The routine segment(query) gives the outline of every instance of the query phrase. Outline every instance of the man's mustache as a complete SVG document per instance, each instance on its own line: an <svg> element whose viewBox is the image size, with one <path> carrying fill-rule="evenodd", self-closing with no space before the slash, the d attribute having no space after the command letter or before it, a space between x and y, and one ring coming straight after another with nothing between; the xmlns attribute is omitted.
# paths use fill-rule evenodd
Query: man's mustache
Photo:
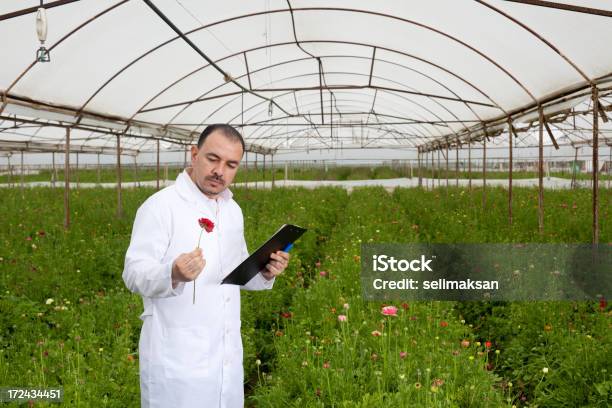
<svg viewBox="0 0 612 408"><path fill-rule="evenodd" d="M206 176L205 178L208 180L214 181L222 184L226 184L225 183L222 177L218 176Z"/></svg>

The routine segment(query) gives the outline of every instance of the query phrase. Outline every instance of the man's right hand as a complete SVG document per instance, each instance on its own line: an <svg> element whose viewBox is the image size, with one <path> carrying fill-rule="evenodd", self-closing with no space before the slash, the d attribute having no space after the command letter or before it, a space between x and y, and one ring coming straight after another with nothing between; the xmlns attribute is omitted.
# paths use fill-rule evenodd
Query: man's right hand
<svg viewBox="0 0 612 408"><path fill-rule="evenodd" d="M173 263L172 272L172 285L175 289L179 282L187 282L195 280L202 271L206 263L201 248L198 248L193 251L188 253L184 253L178 256Z"/></svg>

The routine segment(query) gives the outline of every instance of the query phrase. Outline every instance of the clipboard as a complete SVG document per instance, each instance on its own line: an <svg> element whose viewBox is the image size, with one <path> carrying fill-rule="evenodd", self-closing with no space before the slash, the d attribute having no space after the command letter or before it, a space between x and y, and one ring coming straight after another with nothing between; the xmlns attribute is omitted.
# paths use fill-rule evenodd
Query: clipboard
<svg viewBox="0 0 612 408"><path fill-rule="evenodd" d="M226 284L243 285L250 281L256 274L263 270L269 261L271 254L279 250L283 250L287 251L292 247L294 242L305 233L307 229L291 224L284 224L275 234L239 265L228 275L222 280L221 284Z"/></svg>

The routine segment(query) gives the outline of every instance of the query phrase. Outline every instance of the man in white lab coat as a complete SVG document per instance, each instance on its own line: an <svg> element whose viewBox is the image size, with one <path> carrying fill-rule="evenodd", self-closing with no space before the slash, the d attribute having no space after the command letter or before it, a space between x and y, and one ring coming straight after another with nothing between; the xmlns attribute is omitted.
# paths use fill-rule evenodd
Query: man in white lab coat
<svg viewBox="0 0 612 408"><path fill-rule="evenodd" d="M289 262L289 254L280 250L273 254L266 268L243 287L219 284L248 255L243 228L243 216L228 187L233 180L244 152L244 140L233 127L226 125L212 125L204 130L197 146L191 147L191 165L177 177L176 183L150 196L137 211L130 244L126 254L123 278L127 287L142 296L144 303L143 324L139 345L141 407L177 408L182 407L243 407L243 352L240 331L240 289L255 290L271 289L276 276L283 272ZM208 218L214 223L213 231L202 234L199 248L195 249L202 229L198 223L199 218ZM197 294L193 302L193 284Z"/></svg>

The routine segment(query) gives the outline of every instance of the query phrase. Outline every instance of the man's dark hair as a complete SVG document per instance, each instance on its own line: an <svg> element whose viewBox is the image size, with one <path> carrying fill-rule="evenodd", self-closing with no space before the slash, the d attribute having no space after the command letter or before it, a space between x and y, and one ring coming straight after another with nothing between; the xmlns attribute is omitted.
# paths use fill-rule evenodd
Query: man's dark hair
<svg viewBox="0 0 612 408"><path fill-rule="evenodd" d="M244 140L242 136L235 128L230 125L226 124L213 124L206 127L200 136L197 144L198 150L202 146L206 139L209 135L216 131L222 132L224 136L232 140L240 142L244 153L246 149Z"/></svg>

